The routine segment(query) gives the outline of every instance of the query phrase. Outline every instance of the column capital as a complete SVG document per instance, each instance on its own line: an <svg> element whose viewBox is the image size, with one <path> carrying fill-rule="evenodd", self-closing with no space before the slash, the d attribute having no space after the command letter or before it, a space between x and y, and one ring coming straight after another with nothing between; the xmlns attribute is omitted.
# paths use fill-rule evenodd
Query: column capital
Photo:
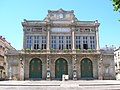
<svg viewBox="0 0 120 90"><path fill-rule="evenodd" d="M71 30L74 31L75 31L75 27L71 27Z"/></svg>
<svg viewBox="0 0 120 90"><path fill-rule="evenodd" d="M47 28L49 31L51 27L50 26L49 24L47 27Z"/></svg>

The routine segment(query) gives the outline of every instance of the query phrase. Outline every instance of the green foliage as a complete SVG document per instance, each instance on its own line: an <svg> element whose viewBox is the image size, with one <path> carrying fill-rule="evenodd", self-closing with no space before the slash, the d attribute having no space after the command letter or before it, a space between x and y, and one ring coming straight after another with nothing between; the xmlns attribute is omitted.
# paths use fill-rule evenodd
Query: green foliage
<svg viewBox="0 0 120 90"><path fill-rule="evenodd" d="M37 51L41 52L41 49L37 49Z"/></svg>
<svg viewBox="0 0 120 90"><path fill-rule="evenodd" d="M76 51L80 51L79 47L78 49L77 47Z"/></svg>
<svg viewBox="0 0 120 90"><path fill-rule="evenodd" d="M92 52L92 49L88 49L89 52Z"/></svg>
<svg viewBox="0 0 120 90"><path fill-rule="evenodd" d="M55 49L53 48L50 49L51 52L55 52Z"/></svg>
<svg viewBox="0 0 120 90"><path fill-rule="evenodd" d="M120 0L112 0L113 4L113 9L114 11L118 11L120 8Z"/></svg>
<svg viewBox="0 0 120 90"><path fill-rule="evenodd" d="M65 48L64 51L65 52L67 52L69 50Z"/></svg>
<svg viewBox="0 0 120 90"><path fill-rule="evenodd" d="M115 11L119 11L120 13L120 0L112 0L113 4L113 10ZM120 20L118 20L119 21L120 23Z"/></svg>
<svg viewBox="0 0 120 90"><path fill-rule="evenodd" d="M31 49L29 48L24 49L27 51L28 51Z"/></svg>

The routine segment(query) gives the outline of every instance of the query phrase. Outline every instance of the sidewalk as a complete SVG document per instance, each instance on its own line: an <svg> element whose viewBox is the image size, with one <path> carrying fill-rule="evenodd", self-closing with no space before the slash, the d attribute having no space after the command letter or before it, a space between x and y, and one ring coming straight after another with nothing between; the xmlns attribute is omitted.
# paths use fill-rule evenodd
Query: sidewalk
<svg viewBox="0 0 120 90"><path fill-rule="evenodd" d="M31 85L35 85L38 86L36 85L45 86L62 86L73 85L77 86L76 85L80 86L78 85L82 86L91 85L120 85L120 81L114 80L79 80L75 81L71 80L65 81L53 81L55 80L51 81L43 81L45 80L37 81L32 81L26 80L28 81L0 81L0 86L4 85L8 86L6 85L10 86L9 85L15 86L13 85L18 86L16 85L21 86L19 85L24 86L29 85L27 86Z"/></svg>
<svg viewBox="0 0 120 90"><path fill-rule="evenodd" d="M44 80L40 81L31 81L27 80L29 81L0 81L0 90L114 90L112 89L116 90L120 90L120 81L112 80L87 80L89 81L85 80L81 80L75 81L70 80L66 81L42 81Z"/></svg>

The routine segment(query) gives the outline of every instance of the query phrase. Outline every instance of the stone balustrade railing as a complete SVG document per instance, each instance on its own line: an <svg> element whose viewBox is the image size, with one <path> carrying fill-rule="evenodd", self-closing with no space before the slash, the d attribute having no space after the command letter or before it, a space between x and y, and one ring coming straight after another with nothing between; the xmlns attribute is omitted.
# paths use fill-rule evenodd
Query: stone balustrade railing
<svg viewBox="0 0 120 90"><path fill-rule="evenodd" d="M11 55L16 54L21 54L19 53L24 54L74 54L72 53L77 54L113 54L113 52L111 51L107 52L109 51L104 50L100 51L102 50L89 49L85 50L87 49L74 49L76 50L69 49L65 49L61 50L53 49L48 50L44 49L44 50L39 49L37 50L9 50L5 53L10 55L11 53Z"/></svg>

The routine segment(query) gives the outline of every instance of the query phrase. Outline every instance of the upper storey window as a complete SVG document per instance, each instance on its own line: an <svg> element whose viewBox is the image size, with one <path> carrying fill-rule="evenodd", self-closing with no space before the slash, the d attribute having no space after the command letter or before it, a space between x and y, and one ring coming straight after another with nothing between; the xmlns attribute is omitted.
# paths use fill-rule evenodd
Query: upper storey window
<svg viewBox="0 0 120 90"><path fill-rule="evenodd" d="M81 49L80 42L80 36L76 36L76 49Z"/></svg>
<svg viewBox="0 0 120 90"><path fill-rule="evenodd" d="M59 50L63 50L64 46L64 37L63 36L59 36L59 45L58 43L59 47Z"/></svg>
<svg viewBox="0 0 120 90"><path fill-rule="evenodd" d="M46 49L46 36L42 36L42 44L41 49Z"/></svg>
<svg viewBox="0 0 120 90"><path fill-rule="evenodd" d="M66 49L71 49L71 36L66 36Z"/></svg>
<svg viewBox="0 0 120 90"><path fill-rule="evenodd" d="M88 39L87 41L88 37L87 36L83 36L83 49L88 49Z"/></svg>
<svg viewBox="0 0 120 90"><path fill-rule="evenodd" d="M27 36L26 39L26 48L27 48L31 49L32 47L32 36Z"/></svg>
<svg viewBox="0 0 120 90"><path fill-rule="evenodd" d="M94 36L90 36L90 45L91 49L95 49L95 37Z"/></svg>
<svg viewBox="0 0 120 90"><path fill-rule="evenodd" d="M34 36L34 49L39 49L39 36Z"/></svg>
<svg viewBox="0 0 120 90"><path fill-rule="evenodd" d="M59 18L63 18L63 14L61 12L59 15Z"/></svg>
<svg viewBox="0 0 120 90"><path fill-rule="evenodd" d="M90 31L90 28L85 28L86 31Z"/></svg>
<svg viewBox="0 0 120 90"><path fill-rule="evenodd" d="M56 36L52 36L51 39L51 47L54 49L56 49Z"/></svg>

